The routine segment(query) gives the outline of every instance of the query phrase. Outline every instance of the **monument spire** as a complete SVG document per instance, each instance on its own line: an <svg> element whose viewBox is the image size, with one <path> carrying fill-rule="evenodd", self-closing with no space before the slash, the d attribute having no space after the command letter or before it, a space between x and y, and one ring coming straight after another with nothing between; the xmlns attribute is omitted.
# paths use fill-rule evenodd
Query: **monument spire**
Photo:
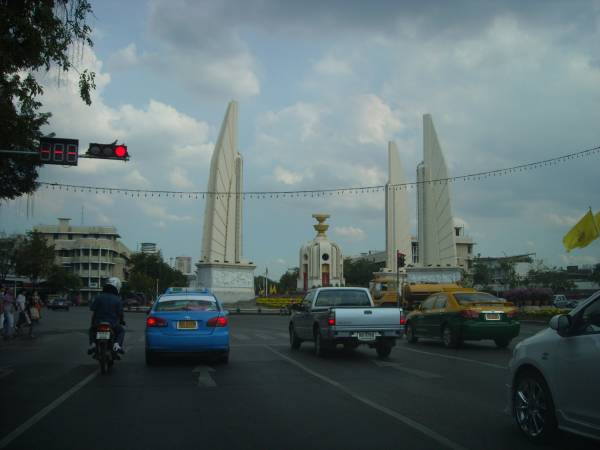
<svg viewBox="0 0 600 450"><path fill-rule="evenodd" d="M386 188L386 249L387 259L386 268L394 272L397 270L397 262L396 255L398 251L405 254L407 264L412 263L412 243L410 232L408 200L408 194L406 189L400 189L401 186L407 182L401 163L397 147L395 143L390 141L388 145L388 168L389 176Z"/></svg>
<svg viewBox="0 0 600 450"><path fill-rule="evenodd" d="M205 207L203 235L200 261L197 266L197 282L201 286L213 289L221 301L228 302L254 298L253 279L254 265L243 259L243 159L238 150L238 103L232 100L229 105L212 155L207 189L208 193Z"/></svg>

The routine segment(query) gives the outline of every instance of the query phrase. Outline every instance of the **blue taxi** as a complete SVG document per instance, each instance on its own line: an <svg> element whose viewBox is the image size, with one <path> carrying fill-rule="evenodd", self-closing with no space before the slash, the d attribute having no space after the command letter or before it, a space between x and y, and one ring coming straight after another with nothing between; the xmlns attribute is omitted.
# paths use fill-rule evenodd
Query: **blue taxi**
<svg viewBox="0 0 600 450"><path fill-rule="evenodd" d="M228 313L211 291L188 288L178 288L174 287L168 289L153 305L147 316L145 334L145 354L146 364L151 365L156 363L160 357L169 354L205 354L209 353L217 356L219 362L227 363L229 358L229 322Z"/></svg>

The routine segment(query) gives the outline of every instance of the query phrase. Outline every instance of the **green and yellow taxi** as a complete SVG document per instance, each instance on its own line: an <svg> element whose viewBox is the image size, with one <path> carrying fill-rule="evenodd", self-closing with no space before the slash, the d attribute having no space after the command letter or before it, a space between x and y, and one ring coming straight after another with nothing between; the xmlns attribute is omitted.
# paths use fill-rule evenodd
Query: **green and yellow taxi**
<svg viewBox="0 0 600 450"><path fill-rule="evenodd" d="M507 347L512 339L519 335L520 323L516 320L517 308L511 303L487 293L468 288L460 288L437 293L430 296L420 304L416 310L407 315L406 334L408 342L413 343L417 342L419 338L440 339L446 347L452 348L459 347L462 341L492 339L498 347L503 348Z"/></svg>

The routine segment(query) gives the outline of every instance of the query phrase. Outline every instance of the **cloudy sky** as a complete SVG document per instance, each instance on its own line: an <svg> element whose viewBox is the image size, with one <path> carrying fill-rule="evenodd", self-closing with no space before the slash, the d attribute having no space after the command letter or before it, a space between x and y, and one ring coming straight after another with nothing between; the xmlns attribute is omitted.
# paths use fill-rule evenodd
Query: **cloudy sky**
<svg viewBox="0 0 600 450"><path fill-rule="evenodd" d="M78 168L44 167L40 180L114 187L205 191L210 157L228 101L239 100L239 146L245 160L246 190L293 190L385 184L388 140L396 140L409 180L414 181L416 165L422 157L422 114L431 113L452 175L461 175L550 158L600 145L600 1L458 2L434 1L280 1L272 0L194 1L168 0L128 1L93 1L94 49L75 53L79 68L90 67L98 76L91 108L78 99L71 75L44 74L44 108L54 113L47 131L78 139L84 150L89 142L126 142L132 158L128 164L81 159ZM600 155L538 170L452 185L454 215L476 242L475 252L487 257L532 252L552 266L600 262L600 242L567 254L562 247L561 238L589 207L600 211ZM140 242L157 242L166 258L184 255L199 257L204 208L202 199L143 198L41 190L35 195L33 216L28 216L25 198L0 205L0 228L9 233L24 231L39 223L55 223L57 217L71 217L78 226L83 205L85 224L114 224L131 250ZM330 212L330 234L348 255L385 247L383 194L344 197L248 200L245 204L245 256L276 275L297 264L298 247L313 236L311 213ZM408 213L416 234L414 192Z"/></svg>

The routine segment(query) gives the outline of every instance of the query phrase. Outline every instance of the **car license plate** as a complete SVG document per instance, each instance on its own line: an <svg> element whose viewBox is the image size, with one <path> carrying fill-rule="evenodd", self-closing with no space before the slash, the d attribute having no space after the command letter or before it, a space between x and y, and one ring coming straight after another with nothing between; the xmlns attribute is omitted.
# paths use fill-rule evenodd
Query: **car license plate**
<svg viewBox="0 0 600 450"><path fill-rule="evenodd" d="M358 339L362 341L371 341L375 340L375 333L373 332L359 332L358 335Z"/></svg>
<svg viewBox="0 0 600 450"><path fill-rule="evenodd" d="M96 335L96 339L98 339L105 340L103 339L109 340L110 338L110 332L97 332Z"/></svg>
<svg viewBox="0 0 600 450"><path fill-rule="evenodd" d="M180 329L197 329L197 321L183 320L185 321L178 321L177 328Z"/></svg>
<svg viewBox="0 0 600 450"><path fill-rule="evenodd" d="M500 314L498 313L488 313L486 314L485 315L485 319L488 320L500 320Z"/></svg>

